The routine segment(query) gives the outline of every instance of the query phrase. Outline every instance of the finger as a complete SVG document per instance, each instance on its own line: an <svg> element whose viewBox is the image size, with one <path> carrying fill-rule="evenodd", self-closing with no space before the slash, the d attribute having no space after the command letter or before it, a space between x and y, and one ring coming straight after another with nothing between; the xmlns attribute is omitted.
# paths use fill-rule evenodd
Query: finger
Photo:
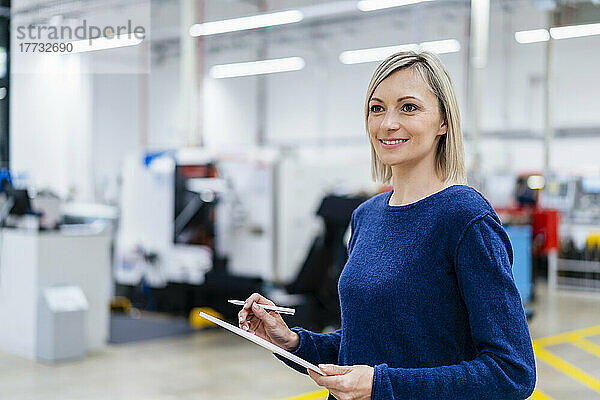
<svg viewBox="0 0 600 400"><path fill-rule="evenodd" d="M249 321L255 319L254 315L252 314L248 314L248 313L244 311L240 311L238 314L238 323L240 328L244 328L243 327L248 325Z"/></svg>
<svg viewBox="0 0 600 400"><path fill-rule="evenodd" d="M267 326L269 327L273 327L277 325L277 321L274 316L270 314L265 310L261 307L256 304L253 304L252 309L253 314L259 319Z"/></svg>
<svg viewBox="0 0 600 400"><path fill-rule="evenodd" d="M272 306L276 305L270 300L258 293L254 293L245 300L244 309L249 310L253 302L257 302L261 304L274 305Z"/></svg>
<svg viewBox="0 0 600 400"><path fill-rule="evenodd" d="M242 324L239 326L244 330L251 332L249 331L255 331L259 326L261 322L261 320L257 318L253 315L252 314L247 317L246 321Z"/></svg>
<svg viewBox="0 0 600 400"><path fill-rule="evenodd" d="M249 314L251 314L251 310L250 308L253 302L259 297L256 296L261 296L257 293L255 293L246 299L242 308L239 312L238 315L240 326L244 325Z"/></svg>
<svg viewBox="0 0 600 400"><path fill-rule="evenodd" d="M238 323L240 327L245 323L247 316L248 312L243 309L238 312Z"/></svg>
<svg viewBox="0 0 600 400"><path fill-rule="evenodd" d="M255 315L251 314L246 315L246 316L244 319L238 312L238 326L243 329L244 325L249 326L252 322L259 321L256 317Z"/></svg>
<svg viewBox="0 0 600 400"><path fill-rule="evenodd" d="M311 379L320 386L323 386L321 379L319 379L323 376L319 374L311 370L312 369L307 369L308 374Z"/></svg>
<svg viewBox="0 0 600 400"><path fill-rule="evenodd" d="M309 375L318 385L323 387L337 389L341 387L341 376L337 375L329 376L323 376L311 370L307 370Z"/></svg>
<svg viewBox="0 0 600 400"><path fill-rule="evenodd" d="M261 320L254 315L250 314L247 319L246 325L248 329L247 328L247 332L254 334L255 334L257 329L259 328L261 324Z"/></svg>
<svg viewBox="0 0 600 400"><path fill-rule="evenodd" d="M252 315L252 318L248 318L247 321L248 330L251 331L255 331L259 326L261 322L261 320Z"/></svg>
<svg viewBox="0 0 600 400"><path fill-rule="evenodd" d="M273 306L275 305L275 303L258 293L254 293L251 295L245 301L241 311L238 314L238 319L240 327L243 329L246 324L247 326L247 321L250 315L255 314L252 309L252 305L255 303L263 304L267 304Z"/></svg>
<svg viewBox="0 0 600 400"><path fill-rule="evenodd" d="M274 305L274 303L258 293L254 293L246 299L244 305L238 315L240 326L244 325L248 316L252 314L251 308L253 303L256 302L261 304L265 304Z"/></svg>
<svg viewBox="0 0 600 400"><path fill-rule="evenodd" d="M255 293L246 299L242 308L238 314L238 318L241 326L245 325L249 317L252 313L251 307L254 302L260 302L263 297L259 293Z"/></svg>
<svg viewBox="0 0 600 400"><path fill-rule="evenodd" d="M331 364L319 364L318 366L322 371L328 375L341 375L346 374L352 371L352 366L342 366Z"/></svg>

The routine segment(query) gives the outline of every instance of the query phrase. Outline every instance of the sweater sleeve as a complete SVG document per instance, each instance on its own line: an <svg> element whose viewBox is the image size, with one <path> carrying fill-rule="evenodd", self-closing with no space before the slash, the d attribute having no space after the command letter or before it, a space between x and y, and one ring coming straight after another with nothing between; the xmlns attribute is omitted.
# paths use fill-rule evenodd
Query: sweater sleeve
<svg viewBox="0 0 600 400"><path fill-rule="evenodd" d="M332 364L337 364L341 338L341 329L330 333L316 333L297 327L291 329L298 334L300 338L300 343L298 348L292 353L315 365L327 363ZM307 369L276 354L275 356L292 368L302 373L307 374Z"/></svg>
<svg viewBox="0 0 600 400"><path fill-rule="evenodd" d="M470 332L478 355L472 360L453 365L428 368L391 368L384 364L375 365L372 400L394 399L525 399L533 392L536 376L535 361L527 323L519 294L514 282L511 269L512 259L512 250L508 236L498 221L489 213L473 220L464 231L456 249L455 267L458 283L468 314Z"/></svg>

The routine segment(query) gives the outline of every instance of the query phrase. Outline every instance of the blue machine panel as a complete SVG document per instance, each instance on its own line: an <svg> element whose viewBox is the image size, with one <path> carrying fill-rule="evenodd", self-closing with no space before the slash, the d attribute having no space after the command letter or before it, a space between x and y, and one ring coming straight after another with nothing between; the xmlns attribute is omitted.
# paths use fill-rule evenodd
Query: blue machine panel
<svg viewBox="0 0 600 400"><path fill-rule="evenodd" d="M507 232L512 245L514 255L513 260L513 274L516 285L520 293L521 297L523 303L527 303L532 298L532 274L531 251L531 242L532 230L531 226L504 226Z"/></svg>

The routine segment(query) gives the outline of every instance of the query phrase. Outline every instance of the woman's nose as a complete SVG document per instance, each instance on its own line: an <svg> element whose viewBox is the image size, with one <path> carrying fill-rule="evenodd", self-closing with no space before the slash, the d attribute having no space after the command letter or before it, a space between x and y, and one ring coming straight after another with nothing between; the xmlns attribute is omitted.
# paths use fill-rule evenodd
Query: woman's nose
<svg viewBox="0 0 600 400"><path fill-rule="evenodd" d="M401 127L398 121L392 113L387 113L384 117L381 127L386 130L393 131L397 130Z"/></svg>

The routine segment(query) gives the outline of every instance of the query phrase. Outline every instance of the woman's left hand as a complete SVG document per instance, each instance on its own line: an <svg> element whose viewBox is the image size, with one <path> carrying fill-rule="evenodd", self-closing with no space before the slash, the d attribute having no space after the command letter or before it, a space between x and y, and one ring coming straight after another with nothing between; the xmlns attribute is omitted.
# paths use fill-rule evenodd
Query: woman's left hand
<svg viewBox="0 0 600 400"><path fill-rule="evenodd" d="M329 364L320 364L319 367L328 376L323 376L309 369L308 372L310 377L320 386L326 387L334 397L339 400L370 400L373 384L374 368L366 365L340 366Z"/></svg>

